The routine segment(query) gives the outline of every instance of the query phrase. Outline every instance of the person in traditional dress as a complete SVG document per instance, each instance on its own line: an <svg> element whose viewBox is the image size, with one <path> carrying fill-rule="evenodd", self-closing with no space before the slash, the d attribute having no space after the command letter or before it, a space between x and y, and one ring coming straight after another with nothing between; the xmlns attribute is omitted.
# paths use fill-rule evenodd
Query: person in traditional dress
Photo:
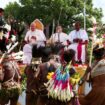
<svg viewBox="0 0 105 105"><path fill-rule="evenodd" d="M57 67L58 63L55 62L55 60L53 60L53 56L48 59L51 59L47 62L44 62L42 65L39 59L38 61L38 59L34 61L34 64L32 64L28 65L25 69L25 72L27 79L26 95L26 105L36 105L37 101L38 95L41 95L41 91L44 95L43 91L44 93L44 91L46 92L44 88L43 89L44 83L43 85L44 81L48 81L47 80L46 76L48 72L54 71ZM37 65L41 64L40 65L40 66ZM42 76L41 78L39 77Z"/></svg>
<svg viewBox="0 0 105 105"><path fill-rule="evenodd" d="M40 71L38 77L39 82L37 83L40 83L37 88L39 89L38 96L38 100L36 105L46 105L44 104L51 105L72 105L71 102L63 102L56 99L54 99L50 97L48 99L47 93L48 95L48 90L47 92L45 85L44 87L44 82L45 84L48 80L47 75L49 74L47 73L55 72L56 69L61 65L64 67L66 67L67 64L69 64L69 62L73 60L75 56L75 51L71 49L70 50L64 51L64 62L61 63L63 64L60 64L55 61L53 60L55 59L50 59L48 62L44 63L43 63L39 66L40 70L39 68ZM76 73L74 72L76 72L74 68L70 68L69 72L71 76L72 75Z"/></svg>
<svg viewBox="0 0 105 105"><path fill-rule="evenodd" d="M4 26L6 23L4 19L4 9L0 8L0 50L1 52L5 52L7 50L6 47L6 38L4 36L4 32L8 30L4 29Z"/></svg>
<svg viewBox="0 0 105 105"><path fill-rule="evenodd" d="M34 48L38 48L37 49L41 47L44 47L45 46L46 38L42 30L40 30L36 29L35 23L31 23L30 28L31 29L27 32L24 40L28 43L23 47L24 57L23 63L26 64L30 64L32 57L32 48L34 51Z"/></svg>
<svg viewBox="0 0 105 105"><path fill-rule="evenodd" d="M14 61L10 61L9 57L8 59L7 57L6 60L5 58L0 66L0 105L7 105L9 103L10 103L9 105L17 105L19 96L21 92L21 87L20 83L21 79L21 75L19 71L19 68L16 62Z"/></svg>
<svg viewBox="0 0 105 105"><path fill-rule="evenodd" d="M80 22L76 22L75 25L75 30L71 31L68 37L69 40L71 44L70 45L68 48L70 49L74 49L76 51L75 60L75 61L85 63L86 57L86 46L88 42L88 36L86 31L80 28L81 25Z"/></svg>
<svg viewBox="0 0 105 105"><path fill-rule="evenodd" d="M93 51L94 59L95 59L94 64L93 62L91 69L89 66L85 74L82 79L82 80L81 84L82 83L86 80L88 73L90 73L90 82L92 86L92 90L83 98L80 97L80 101L81 105L105 105L105 50L104 45L102 48L102 46L100 47L99 45L95 47Z"/></svg>

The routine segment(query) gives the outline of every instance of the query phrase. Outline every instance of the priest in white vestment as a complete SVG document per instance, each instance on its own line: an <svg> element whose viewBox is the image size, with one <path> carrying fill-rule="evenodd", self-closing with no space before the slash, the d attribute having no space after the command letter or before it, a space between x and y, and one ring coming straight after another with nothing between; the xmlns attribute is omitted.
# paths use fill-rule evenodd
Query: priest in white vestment
<svg viewBox="0 0 105 105"><path fill-rule="evenodd" d="M62 26L57 26L56 29L56 33L52 34L50 38L50 42L53 44L60 43L65 46L68 45L68 35L65 33L61 31L63 31Z"/></svg>
<svg viewBox="0 0 105 105"><path fill-rule="evenodd" d="M75 50L76 54L75 57L75 61L83 63L85 63L86 57L86 46L88 43L88 36L86 31L82 29L80 29L80 22L76 22L75 25L75 30L71 31L68 37L69 40L71 44L70 44L68 48L71 49Z"/></svg>

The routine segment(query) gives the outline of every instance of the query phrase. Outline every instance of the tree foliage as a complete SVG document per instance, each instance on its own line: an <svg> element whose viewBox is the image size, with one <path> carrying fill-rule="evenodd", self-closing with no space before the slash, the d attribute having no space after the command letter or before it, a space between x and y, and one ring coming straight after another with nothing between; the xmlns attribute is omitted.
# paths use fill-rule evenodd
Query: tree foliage
<svg viewBox="0 0 105 105"><path fill-rule="evenodd" d="M6 6L5 11L5 17L8 18L13 18L18 20L19 19L20 11L21 6L16 2L13 3L11 2Z"/></svg>
<svg viewBox="0 0 105 105"><path fill-rule="evenodd" d="M59 23L66 28L68 27L72 27L72 25L75 21L79 21L83 23L83 12L84 4L84 0L20 0L20 5L15 2L16 3L11 3L5 8L6 12L6 16L9 16L10 14L15 18L30 23L36 18L41 19L44 24L45 25L52 24L52 23L54 19L56 24L58 24ZM87 26L88 28L90 24L89 21L90 16L95 16L99 23L100 22L102 15L102 9L93 8L92 0L86 0L86 10L87 18L86 16L87 22Z"/></svg>

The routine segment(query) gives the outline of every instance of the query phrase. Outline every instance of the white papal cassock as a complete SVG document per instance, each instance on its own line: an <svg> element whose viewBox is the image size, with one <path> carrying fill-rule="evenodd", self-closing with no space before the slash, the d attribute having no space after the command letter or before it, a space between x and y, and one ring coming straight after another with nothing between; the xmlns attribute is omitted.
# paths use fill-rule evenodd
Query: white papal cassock
<svg viewBox="0 0 105 105"><path fill-rule="evenodd" d="M68 37L68 38L71 43L68 48L68 49L72 49L75 50L76 54L75 57L75 61L79 61L80 59L78 59L78 50L80 50L79 47L79 43L73 42L73 40L79 38L77 39L82 39L83 42L87 40L88 42L88 36L86 31L81 29L78 31L74 30L71 32L70 33ZM82 63L85 63L86 53L86 51L85 46L86 48L85 44L82 44L81 47L82 51L81 54L81 58Z"/></svg>
<svg viewBox="0 0 105 105"><path fill-rule="evenodd" d="M36 43L38 47L42 46L46 46L45 45L46 38L44 33L43 32L43 31L36 29L34 30L36 31L32 31L30 30L26 33L25 40L25 41L31 43ZM35 37L37 39L33 42L32 37Z"/></svg>
<svg viewBox="0 0 105 105"><path fill-rule="evenodd" d="M24 52L24 59L23 59L23 62L24 64L30 64L31 63L31 59L32 59L32 46L36 44L38 49L38 47L44 47L45 45L46 38L44 34L43 31L37 29L35 29L35 31L32 31L30 30L27 32L24 40L29 43L27 44L23 47L23 52ZM35 37L33 38L33 37ZM34 39L35 38L35 39Z"/></svg>

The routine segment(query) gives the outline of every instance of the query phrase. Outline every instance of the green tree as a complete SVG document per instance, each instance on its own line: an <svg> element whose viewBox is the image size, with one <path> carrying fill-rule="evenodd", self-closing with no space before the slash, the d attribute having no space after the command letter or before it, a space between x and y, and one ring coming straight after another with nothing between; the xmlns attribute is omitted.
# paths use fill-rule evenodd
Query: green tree
<svg viewBox="0 0 105 105"><path fill-rule="evenodd" d="M81 21L79 22L83 23L83 12L84 4L84 0L20 0L20 5L15 2L16 3L10 3L6 8L7 14L5 15L9 15L10 13L17 19L30 23L36 18L41 19L45 26L48 25L52 24L53 20L55 20L55 24L57 25L58 23L62 25L65 29L69 28L69 31L72 27L72 24L76 21ZM87 18L86 16L87 22L87 27L91 27L90 26L89 20L90 16L95 16L98 21L99 22L100 22L102 15L102 9L93 8L92 0L86 0L86 8Z"/></svg>
<svg viewBox="0 0 105 105"><path fill-rule="evenodd" d="M6 19L11 18L17 19L18 20L20 14L20 10L21 6L16 2L11 3L13 2L11 2L6 6L5 11L5 17Z"/></svg>

